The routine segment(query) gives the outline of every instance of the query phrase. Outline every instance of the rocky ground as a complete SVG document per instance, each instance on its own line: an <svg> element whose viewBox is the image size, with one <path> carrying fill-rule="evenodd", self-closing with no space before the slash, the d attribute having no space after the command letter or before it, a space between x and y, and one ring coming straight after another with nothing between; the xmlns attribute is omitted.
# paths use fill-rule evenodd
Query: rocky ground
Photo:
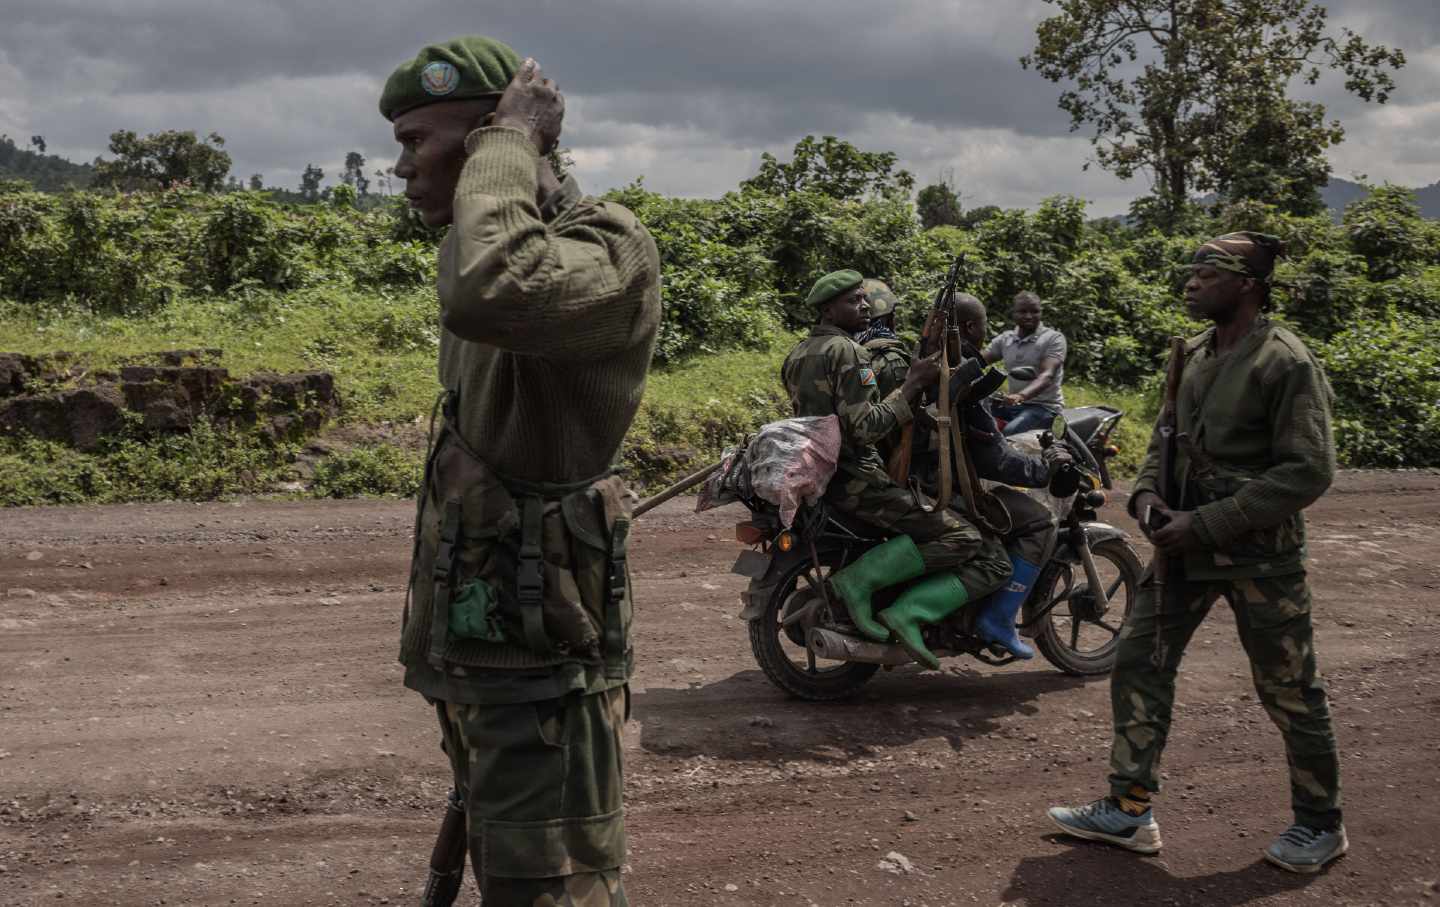
<svg viewBox="0 0 1440 907"><path fill-rule="evenodd" d="M1311 512L1318 645L1339 726L1352 853L1318 878L1284 875L1258 860L1261 849L1288 820L1283 748L1254 696L1228 613L1221 607L1200 631L1185 664L1159 815L1167 850L1152 859L1058 838L1042 815L1048 804L1088 800L1102 791L1108 733L1107 683L1066 678L1042 662L997 669L957 661L944 673L882 673L853 701L818 706L784 699L755 668L739 613L730 511L694 515L679 501L643 519L636 547L640 664L627 739L631 853L625 880L632 904L1165 905L1440 903L1440 473L1348 473ZM11 510L0 513L0 904L413 904L448 783L431 712L402 686L394 659L412 512L405 502L245 503Z"/></svg>

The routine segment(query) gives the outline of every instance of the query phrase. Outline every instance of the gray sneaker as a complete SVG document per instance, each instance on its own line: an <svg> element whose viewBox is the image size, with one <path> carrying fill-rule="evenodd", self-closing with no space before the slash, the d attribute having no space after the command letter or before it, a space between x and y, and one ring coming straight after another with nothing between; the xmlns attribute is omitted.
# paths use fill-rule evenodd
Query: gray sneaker
<svg viewBox="0 0 1440 907"><path fill-rule="evenodd" d="M1081 807L1051 807L1047 814L1064 833L1083 839L1101 841L1143 854L1159 853L1162 845L1158 827L1150 809L1138 817L1127 814L1112 798L1106 797Z"/></svg>
<svg viewBox="0 0 1440 907"><path fill-rule="evenodd" d="M1319 871L1328 863L1346 853L1348 849L1348 841L1343 825L1333 830L1322 830L1296 823L1285 831L1266 849L1265 859L1279 867L1295 873L1314 873Z"/></svg>

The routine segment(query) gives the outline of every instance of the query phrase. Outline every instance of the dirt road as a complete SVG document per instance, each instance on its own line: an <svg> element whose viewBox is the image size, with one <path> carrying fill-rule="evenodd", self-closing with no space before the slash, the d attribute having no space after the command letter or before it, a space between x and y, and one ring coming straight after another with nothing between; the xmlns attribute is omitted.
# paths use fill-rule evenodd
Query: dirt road
<svg viewBox="0 0 1440 907"><path fill-rule="evenodd" d="M627 741L631 852L626 884L635 905L1187 904L1440 904L1440 473L1347 474L1311 514L1318 645L1339 727L1352 853L1325 875L1307 880L1271 870L1258 853L1289 820L1283 748L1254 696L1228 611L1214 611L1186 659L1159 815L1168 849L1151 860L1055 837L1042 814L1046 805L1092 799L1102 790L1108 737L1108 685L1066 678L1045 664L880 674L856 701L818 706L785 700L755 668L739 613L730 512L691 515L682 501L645 517L636 546L640 665ZM410 506L404 502L246 503L0 511L0 904L412 904L448 783L431 711L402 685L393 656L409 547ZM892 850L907 857L914 871L878 866Z"/></svg>

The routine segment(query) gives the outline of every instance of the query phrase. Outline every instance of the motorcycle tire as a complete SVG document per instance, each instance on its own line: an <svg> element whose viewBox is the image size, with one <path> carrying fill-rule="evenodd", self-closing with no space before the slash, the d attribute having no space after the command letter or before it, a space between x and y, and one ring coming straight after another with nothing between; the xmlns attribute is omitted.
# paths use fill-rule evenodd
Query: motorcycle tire
<svg viewBox="0 0 1440 907"><path fill-rule="evenodd" d="M1096 624L1112 634L1112 638L1095 650L1082 652L1077 649L1078 636L1073 611L1069 611L1071 633L1067 634L1056 626L1057 612L1067 604L1063 602L1046 614L1041 623L1034 641L1037 649L1059 670L1073 676L1096 676L1109 673L1114 664L1118 650L1119 632L1137 599L1143 568L1138 555L1124 539L1110 538L1095 544L1091 550L1099 569L1103 570L1102 562L1108 562L1116 571L1118 583L1115 596L1124 595L1123 613L1116 613L1114 598L1103 624ZM1067 564L1051 563L1042 572L1036 586L1050 595ZM1077 565L1069 565L1073 572L1072 583L1084 583L1083 570Z"/></svg>
<svg viewBox="0 0 1440 907"><path fill-rule="evenodd" d="M854 695L879 669L879 665L853 662L829 663L836 666L813 671L796 664L784 645L795 641L794 625L788 628L781 625L787 603L813 567L809 561L801 561L785 572L770 589L765 609L760 618L748 622L752 652L763 673L778 688L795 697L810 701L825 701L842 699ZM827 574L840 565L837 555L822 554L820 560Z"/></svg>

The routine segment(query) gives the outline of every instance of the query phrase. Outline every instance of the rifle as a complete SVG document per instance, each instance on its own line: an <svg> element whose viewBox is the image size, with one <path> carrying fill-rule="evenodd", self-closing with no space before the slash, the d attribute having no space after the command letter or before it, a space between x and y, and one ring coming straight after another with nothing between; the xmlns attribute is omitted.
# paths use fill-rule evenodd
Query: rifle
<svg viewBox="0 0 1440 907"><path fill-rule="evenodd" d="M448 795L446 812L431 855L428 878L421 900L421 907L451 907L460 892L464 873L467 845L467 835L464 805L457 790L452 789Z"/></svg>
<svg viewBox="0 0 1440 907"><path fill-rule="evenodd" d="M940 398L939 414L941 422L939 429L940 455L942 466L949 466L951 443L949 401L949 383L951 334L956 332L954 313L954 300L958 282L965 260L962 252L952 263L944 282L938 291L921 337L917 358L932 356L938 346L942 351L942 370L938 394ZM913 421L903 428L900 440L887 465L887 472L891 480L902 487L908 486L912 467L915 427ZM941 468L940 500L936 504L937 509L948 505L952 493L948 468Z"/></svg>
<svg viewBox="0 0 1440 907"><path fill-rule="evenodd" d="M1185 363L1186 350L1183 338L1177 336L1170 338L1164 400L1158 422L1160 440L1156 493L1168 508L1181 507L1179 484L1173 474L1178 443L1177 406L1178 394ZM1171 562L1171 558L1157 551L1152 560L1152 569L1157 599L1157 617L1164 613ZM1166 656L1162 633L1157 621L1154 649L1150 660L1157 671L1162 669ZM1151 521L1149 514L1141 514L1147 523L1147 533L1164 525Z"/></svg>

